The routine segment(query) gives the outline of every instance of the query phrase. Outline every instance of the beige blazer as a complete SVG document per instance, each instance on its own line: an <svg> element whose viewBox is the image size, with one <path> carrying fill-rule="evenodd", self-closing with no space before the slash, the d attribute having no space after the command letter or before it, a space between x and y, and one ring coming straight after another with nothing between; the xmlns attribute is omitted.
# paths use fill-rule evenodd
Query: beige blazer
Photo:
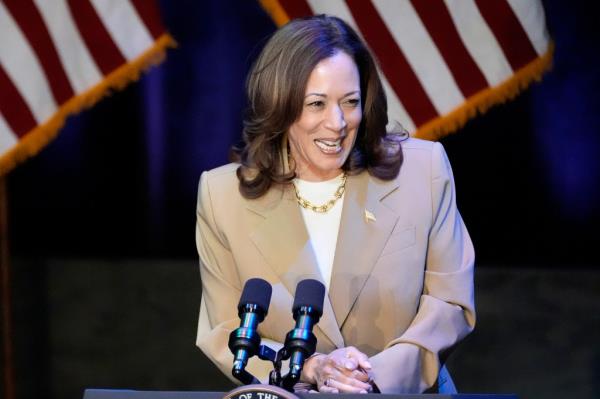
<svg viewBox="0 0 600 399"><path fill-rule="evenodd" d="M413 139L403 142L404 161L398 177L392 181L383 181L364 173L348 177L329 292L325 299L324 314L314 330L318 342L317 351L324 353L346 346L354 346L370 356L375 381L383 393L422 392L436 382L441 361L447 351L473 329L475 322L473 287L474 250L471 241L456 206L454 184L450 165L441 144ZM202 296L196 345L229 377L233 358L227 346L229 333L240 325L236 307L244 284L248 278L261 277L273 285L273 294L267 317L258 330L264 342L277 350L294 323L291 312L295 287L300 280L307 278L322 280L303 220L292 187L277 187L255 200L245 199L239 194L235 163L202 173L199 188L196 239L200 260ZM249 361L248 370L261 380L266 382L271 365L255 357Z"/></svg>

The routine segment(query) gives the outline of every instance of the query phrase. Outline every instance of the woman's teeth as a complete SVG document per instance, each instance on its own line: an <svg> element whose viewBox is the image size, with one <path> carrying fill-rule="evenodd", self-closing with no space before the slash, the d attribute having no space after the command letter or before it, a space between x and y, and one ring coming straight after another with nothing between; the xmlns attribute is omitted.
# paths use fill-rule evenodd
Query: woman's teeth
<svg viewBox="0 0 600 399"><path fill-rule="evenodd" d="M321 151L326 153L329 154L334 154L339 153L342 149L341 143L342 139L340 138L336 140L332 140L318 139L314 140L315 144L318 146Z"/></svg>

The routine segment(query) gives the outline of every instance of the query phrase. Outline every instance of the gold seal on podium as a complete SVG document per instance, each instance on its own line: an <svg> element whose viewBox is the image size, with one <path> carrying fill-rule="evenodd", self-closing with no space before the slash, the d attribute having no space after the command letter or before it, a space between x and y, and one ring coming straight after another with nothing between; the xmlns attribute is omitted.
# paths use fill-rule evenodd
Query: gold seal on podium
<svg viewBox="0 0 600 399"><path fill-rule="evenodd" d="M245 385L237 388L227 393L223 397L223 399L299 399L298 396L279 387L271 385L257 384L252 384L250 385Z"/></svg>

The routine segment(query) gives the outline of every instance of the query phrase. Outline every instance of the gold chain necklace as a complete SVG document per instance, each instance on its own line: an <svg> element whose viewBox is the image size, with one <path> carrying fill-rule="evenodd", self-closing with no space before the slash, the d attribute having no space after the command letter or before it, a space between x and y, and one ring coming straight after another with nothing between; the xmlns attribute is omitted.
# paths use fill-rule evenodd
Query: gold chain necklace
<svg viewBox="0 0 600 399"><path fill-rule="evenodd" d="M342 177L342 181L334 194L334 198L322 205L315 205L301 196L299 192L298 188L294 182L293 184L297 201L299 205L306 209L309 209L317 213L324 213L328 212L343 195L345 191L345 188L347 177L345 172Z"/></svg>

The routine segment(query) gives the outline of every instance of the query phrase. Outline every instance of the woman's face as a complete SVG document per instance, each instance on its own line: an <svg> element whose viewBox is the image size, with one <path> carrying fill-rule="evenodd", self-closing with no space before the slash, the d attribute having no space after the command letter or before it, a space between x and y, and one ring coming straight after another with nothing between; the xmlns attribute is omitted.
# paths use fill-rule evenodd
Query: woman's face
<svg viewBox="0 0 600 399"><path fill-rule="evenodd" d="M334 55L319 62L310 74L307 84L301 116L290 126L288 133L291 154L295 162L297 176L303 180L320 181L332 179L342 172L342 168L353 147L362 117L359 72L352 58L344 52L340 51Z"/></svg>

